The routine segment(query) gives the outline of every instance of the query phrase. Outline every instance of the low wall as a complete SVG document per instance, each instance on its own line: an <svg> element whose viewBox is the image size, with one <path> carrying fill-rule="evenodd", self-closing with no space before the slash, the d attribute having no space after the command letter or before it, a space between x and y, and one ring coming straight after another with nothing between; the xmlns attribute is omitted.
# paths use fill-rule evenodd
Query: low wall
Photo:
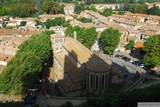
<svg viewBox="0 0 160 107"><path fill-rule="evenodd" d="M6 66L7 64L7 62L1 61L0 60L0 65L2 65Z"/></svg>

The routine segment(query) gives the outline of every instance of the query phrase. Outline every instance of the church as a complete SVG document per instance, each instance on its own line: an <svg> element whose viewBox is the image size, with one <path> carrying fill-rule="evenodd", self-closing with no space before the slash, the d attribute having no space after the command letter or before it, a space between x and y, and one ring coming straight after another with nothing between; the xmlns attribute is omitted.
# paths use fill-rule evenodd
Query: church
<svg viewBox="0 0 160 107"><path fill-rule="evenodd" d="M79 96L92 95L96 96L102 94L117 84L123 84L123 78L121 74L118 70L118 69L113 66L112 67L112 63L108 61L106 62L83 45L79 42L76 40L76 36L73 37L75 38L66 37L62 36L64 35L57 34L53 34L52 33L51 38L53 53L54 64L55 68L54 72L55 76L55 81L57 81L60 91L61 92L63 96Z"/></svg>

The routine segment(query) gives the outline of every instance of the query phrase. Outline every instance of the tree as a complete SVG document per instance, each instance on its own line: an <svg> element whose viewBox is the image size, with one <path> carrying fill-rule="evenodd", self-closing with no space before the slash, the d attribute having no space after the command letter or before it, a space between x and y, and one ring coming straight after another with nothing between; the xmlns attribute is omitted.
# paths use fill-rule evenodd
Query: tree
<svg viewBox="0 0 160 107"><path fill-rule="evenodd" d="M24 0L26 1L22 0L19 0L19 2L15 4L11 4L10 7L10 14L15 17L18 17L16 16L21 17L27 17L31 15L31 14L35 12L35 4L29 0Z"/></svg>
<svg viewBox="0 0 160 107"><path fill-rule="evenodd" d="M61 12L62 8L59 3L58 3L51 1L47 1L43 3L42 6L42 11L43 9L46 13L51 14L57 14L60 10Z"/></svg>
<svg viewBox="0 0 160 107"><path fill-rule="evenodd" d="M94 2L91 0L85 0L85 4L88 5L92 4Z"/></svg>
<svg viewBox="0 0 160 107"><path fill-rule="evenodd" d="M39 73L42 72L42 68L46 65L46 63L52 55L52 50L50 38L50 34L54 33L51 31L47 31L42 33L38 35L33 35L27 40L22 44L20 45L19 49L16 54L15 57L10 60L0 76L0 90L1 90L3 94L24 95L28 92L28 89L32 87L36 80Z"/></svg>
<svg viewBox="0 0 160 107"><path fill-rule="evenodd" d="M52 31L45 31L47 32L43 32L39 35L32 35L29 40L25 41L22 45L21 44L17 53L18 54L22 52L32 52L37 56L41 58L43 65L47 60L48 62L48 60L51 56L52 50L50 38L50 34L55 33Z"/></svg>
<svg viewBox="0 0 160 107"><path fill-rule="evenodd" d="M6 67L2 73L0 77L0 91L1 89L2 93L7 94L21 95L28 90L28 87L32 87L31 86L35 80L36 77L37 79L38 72L41 72L42 68L42 63L41 59L32 53L22 53L20 54L19 54L9 62L8 63Z"/></svg>
<svg viewBox="0 0 160 107"><path fill-rule="evenodd" d="M129 43L124 46L126 50L131 50L134 44L134 41L132 40L130 40Z"/></svg>
<svg viewBox="0 0 160 107"><path fill-rule="evenodd" d="M71 3L73 1L71 0L61 0L66 3Z"/></svg>
<svg viewBox="0 0 160 107"><path fill-rule="evenodd" d="M107 16L111 16L113 13L112 9L111 8L107 8L103 10L105 11L101 14L103 15L107 17Z"/></svg>
<svg viewBox="0 0 160 107"><path fill-rule="evenodd" d="M36 25L42 25L42 22L38 19L33 20L36 22Z"/></svg>
<svg viewBox="0 0 160 107"><path fill-rule="evenodd" d="M56 15L60 10L61 12L62 8L59 3L54 2L54 9Z"/></svg>
<svg viewBox="0 0 160 107"><path fill-rule="evenodd" d="M65 27L69 26L70 25L68 20L67 22L64 18L56 18L54 19L48 19L45 23L44 21L44 25L48 28L50 28L52 26L61 26L61 25Z"/></svg>
<svg viewBox="0 0 160 107"><path fill-rule="evenodd" d="M93 12L97 12L97 10L94 6L90 6L89 9L90 10L95 11Z"/></svg>
<svg viewBox="0 0 160 107"><path fill-rule="evenodd" d="M145 43L145 47L142 49L146 52L146 56L145 54L143 61L146 65L153 66L153 67L156 66L160 65L160 53L159 55L160 51L160 35L157 35L153 36L147 39L147 41Z"/></svg>
<svg viewBox="0 0 160 107"><path fill-rule="evenodd" d="M25 26L26 25L26 21L21 21L19 26Z"/></svg>
<svg viewBox="0 0 160 107"><path fill-rule="evenodd" d="M77 40L85 46L90 49L92 45L93 45L95 40L96 40L97 36L98 33L97 33L95 28L94 27L90 28L82 28L78 26L72 27L73 26L69 26L69 28L68 26L65 32L65 35L70 37L74 37L74 31L76 31L77 35Z"/></svg>
<svg viewBox="0 0 160 107"><path fill-rule="evenodd" d="M119 16L120 15L124 15L126 13L123 11L118 11Z"/></svg>
<svg viewBox="0 0 160 107"><path fill-rule="evenodd" d="M105 45L104 49L108 54L112 54L117 47L119 43L121 34L120 33L117 29L109 28L105 30L101 33L100 41L104 44L104 47Z"/></svg>
<svg viewBox="0 0 160 107"><path fill-rule="evenodd" d="M77 5L76 5L74 9L75 13L79 14L79 13L85 9L85 5L82 3Z"/></svg>
<svg viewBox="0 0 160 107"><path fill-rule="evenodd" d="M54 13L53 12L53 2L49 1L51 2L47 2L47 1L43 3L42 6L42 10L43 10L48 14Z"/></svg>
<svg viewBox="0 0 160 107"><path fill-rule="evenodd" d="M81 18L79 18L77 19L83 23L91 23L92 21L92 19L83 17Z"/></svg>

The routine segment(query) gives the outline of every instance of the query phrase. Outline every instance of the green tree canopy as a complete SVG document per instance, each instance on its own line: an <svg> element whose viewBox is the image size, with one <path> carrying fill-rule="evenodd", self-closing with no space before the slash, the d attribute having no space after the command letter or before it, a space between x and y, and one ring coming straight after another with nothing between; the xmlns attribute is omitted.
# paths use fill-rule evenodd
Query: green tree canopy
<svg viewBox="0 0 160 107"><path fill-rule="evenodd" d="M143 4L136 3L134 4L130 4L130 8L129 11L135 13L146 13L147 9L147 5Z"/></svg>
<svg viewBox="0 0 160 107"><path fill-rule="evenodd" d="M29 86L30 88L31 86L37 77L38 73L42 71L42 63L41 59L32 53L22 53L17 55L7 64L7 65L3 71L0 77L0 89L4 94L8 94L8 93L16 95L21 95L27 91Z"/></svg>
<svg viewBox="0 0 160 107"><path fill-rule="evenodd" d="M111 8L107 8L103 10L105 11L102 13L101 14L107 17L112 15L113 13L112 9Z"/></svg>
<svg viewBox="0 0 160 107"><path fill-rule="evenodd" d="M61 11L62 8L59 3L51 1L47 1L43 3L42 6L42 11L43 9L46 13L51 14L56 14Z"/></svg>
<svg viewBox="0 0 160 107"><path fill-rule="evenodd" d="M81 18L79 18L77 19L83 23L88 23L92 22L92 19L83 17Z"/></svg>
<svg viewBox="0 0 160 107"><path fill-rule="evenodd" d="M39 35L35 35L31 36L29 40L25 41L22 45L21 44L17 53L18 54L22 52L32 52L37 56L41 58L42 62L44 62L49 59L49 58L51 55L52 51L50 39L50 34L55 33L52 31L45 31L47 32L43 32Z"/></svg>
<svg viewBox="0 0 160 107"><path fill-rule="evenodd" d="M124 46L126 50L131 50L134 44L134 41L132 40L130 40L129 43Z"/></svg>
<svg viewBox="0 0 160 107"><path fill-rule="evenodd" d="M21 21L19 26L25 26L26 25L26 21Z"/></svg>
<svg viewBox="0 0 160 107"><path fill-rule="evenodd" d="M137 107L137 102L155 102L159 101L160 97L160 84L156 84L158 85L152 85L149 87L142 88L130 90L129 91L113 92L109 92L100 96L96 102L97 106L98 107L105 107L103 106L108 107L106 106L111 107Z"/></svg>
<svg viewBox="0 0 160 107"><path fill-rule="evenodd" d="M67 22L64 18L56 18L54 19L48 19L45 23L44 21L44 25L48 28L50 28L52 26L61 26L61 25L65 27L69 26L70 25L68 20Z"/></svg>
<svg viewBox="0 0 160 107"><path fill-rule="evenodd" d="M82 44L88 48L92 48L91 47L94 43L97 37L97 34L99 33L97 33L95 28L94 27L90 28L82 28L78 26L73 27L71 26L70 26L66 29L65 34L65 35L70 37L74 37L74 31L76 31L77 35L77 40L82 43Z"/></svg>
<svg viewBox="0 0 160 107"><path fill-rule="evenodd" d="M89 9L90 10L95 11L93 12L97 12L97 10L94 6L90 6Z"/></svg>
<svg viewBox="0 0 160 107"><path fill-rule="evenodd" d="M145 43L145 47L142 49L146 52L146 56L145 54L143 61L146 65L155 66L159 66L160 64L160 53L159 55L160 51L160 35L156 35L154 36L153 36L147 39L147 41Z"/></svg>
<svg viewBox="0 0 160 107"><path fill-rule="evenodd" d="M124 15L125 13L126 12L119 10L121 11L118 11L119 16L120 15Z"/></svg>
<svg viewBox="0 0 160 107"><path fill-rule="evenodd" d="M10 60L0 76L0 90L1 90L3 94L24 95L25 95L29 88L31 88L31 87L37 78L39 72L42 72L42 68L43 68L45 64L49 59L52 55L52 49L50 39L50 34L54 33L50 31L42 32L42 33L38 35L33 35L27 40L22 44L20 45L19 49L14 58Z"/></svg>
<svg viewBox="0 0 160 107"><path fill-rule="evenodd" d="M75 13L79 14L79 13L85 9L85 4L82 3L74 6L76 7L74 9Z"/></svg>
<svg viewBox="0 0 160 107"><path fill-rule="evenodd" d="M10 7L10 12L12 16L17 17L27 17L31 15L31 14L35 12L35 4L29 0L24 0L26 1L22 0L19 0L19 2L15 4L11 4Z"/></svg>
<svg viewBox="0 0 160 107"><path fill-rule="evenodd" d="M104 49L108 54L112 54L117 47L120 41L120 38L121 34L120 33L117 29L109 28L105 30L101 33L100 41L104 44L104 47L105 45Z"/></svg>

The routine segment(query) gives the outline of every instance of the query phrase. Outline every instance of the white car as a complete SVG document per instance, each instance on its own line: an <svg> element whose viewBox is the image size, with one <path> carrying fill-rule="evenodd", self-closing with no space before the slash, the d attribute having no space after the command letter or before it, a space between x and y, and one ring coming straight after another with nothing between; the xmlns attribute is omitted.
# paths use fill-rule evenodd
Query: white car
<svg viewBox="0 0 160 107"><path fill-rule="evenodd" d="M143 68L144 68L144 64L141 64L140 67Z"/></svg>
<svg viewBox="0 0 160 107"><path fill-rule="evenodd" d="M131 63L135 61L134 59L130 59L129 62Z"/></svg>

